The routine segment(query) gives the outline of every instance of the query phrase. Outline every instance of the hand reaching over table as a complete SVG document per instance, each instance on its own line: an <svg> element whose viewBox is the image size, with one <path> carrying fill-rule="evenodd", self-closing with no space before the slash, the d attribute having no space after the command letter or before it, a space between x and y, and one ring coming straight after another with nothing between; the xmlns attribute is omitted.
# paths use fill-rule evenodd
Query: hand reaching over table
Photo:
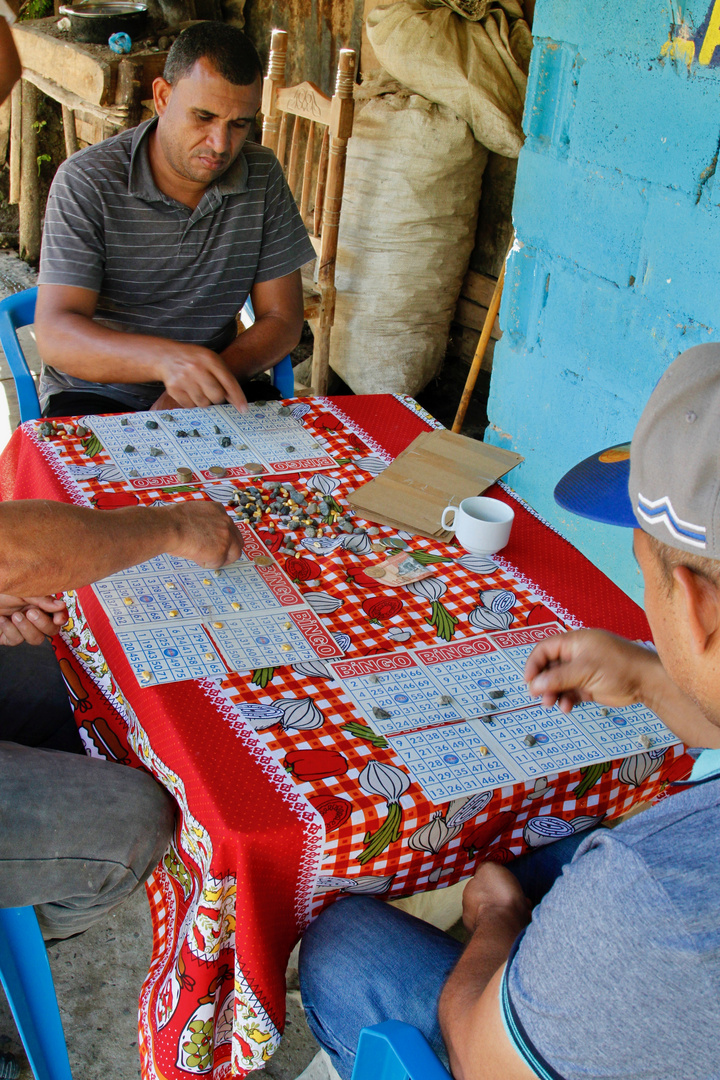
<svg viewBox="0 0 720 1080"><path fill-rule="evenodd" d="M177 522L178 535L177 542L165 549L171 554L187 558L206 568L214 569L236 561L242 553L243 544L241 535L221 506L213 502L186 502L171 506L160 512L172 514Z"/></svg>
<svg viewBox="0 0 720 1080"><path fill-rule="evenodd" d="M555 635L540 642L529 656L525 668L525 677L530 693L540 698L545 707L557 706L566 713L580 701L593 701L611 708L641 703L652 709L682 741L691 746L713 747L720 745L720 731L708 721L699 705L671 680L656 652L602 630L590 629Z"/></svg>
<svg viewBox="0 0 720 1080"><path fill-rule="evenodd" d="M166 355L161 353L157 359L156 377L165 384L166 390L153 405L152 409L204 407L226 401L232 404L242 413L247 412L247 400L237 380L219 355L203 347L176 342L166 341Z"/></svg>
<svg viewBox="0 0 720 1080"><path fill-rule="evenodd" d="M537 645L528 658L525 669L525 677L531 694L541 698L544 706L557 704L565 713L582 700L593 701L612 707L626 706L644 700L645 683L663 669L657 654L643 647L601 630L582 630L547 638Z"/></svg>
<svg viewBox="0 0 720 1080"><path fill-rule="evenodd" d="M98 510L45 500L24 500L0 503L0 590L11 600L24 597L36 598L81 587L166 552L190 559L207 568L218 568L239 558L242 551L242 539L236 526L221 506L213 502L196 500L159 507L127 507L111 510ZM46 616L39 616L38 625L46 626ZM24 607L29 601L19 601ZM41 610L48 613L47 604Z"/></svg>
<svg viewBox="0 0 720 1080"><path fill-rule="evenodd" d="M66 621L68 616L64 601L49 595L45 596L19 597L0 593L0 645L13 646L26 642L33 645L41 645L48 636L54 636Z"/></svg>
<svg viewBox="0 0 720 1080"><path fill-rule="evenodd" d="M46 363L72 377L100 384L125 384L162 383L176 407L206 406L227 401L244 413L247 409L247 401L236 378L223 358L209 348L150 334L129 333L110 328L93 318L98 303L98 293L90 289L64 285L41 285L38 294L35 321L38 343ZM153 407L167 408L163 394Z"/></svg>

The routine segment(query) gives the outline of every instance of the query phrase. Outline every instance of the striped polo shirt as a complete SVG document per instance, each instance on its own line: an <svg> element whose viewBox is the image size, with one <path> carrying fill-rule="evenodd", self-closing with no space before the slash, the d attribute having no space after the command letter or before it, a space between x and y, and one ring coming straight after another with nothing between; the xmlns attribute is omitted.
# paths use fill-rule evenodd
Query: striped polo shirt
<svg viewBox="0 0 720 1080"><path fill-rule="evenodd" d="M222 352L236 336L235 318L254 284L285 276L314 258L315 254L275 154L265 147L248 141L229 170L208 187L194 210L162 193L154 183L148 155L148 137L158 120L153 119L75 154L57 170L47 203L38 283L83 287L99 293L95 319L114 329L169 338ZM96 385L44 366L41 381L42 406L52 394L69 389L106 394L133 408L148 408L164 389L161 383Z"/></svg>

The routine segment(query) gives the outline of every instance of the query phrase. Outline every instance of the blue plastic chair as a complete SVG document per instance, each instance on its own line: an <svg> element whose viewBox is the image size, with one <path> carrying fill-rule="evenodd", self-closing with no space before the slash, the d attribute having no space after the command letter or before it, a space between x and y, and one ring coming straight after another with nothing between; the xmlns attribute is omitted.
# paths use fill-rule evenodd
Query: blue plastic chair
<svg viewBox="0 0 720 1080"><path fill-rule="evenodd" d="M7 359L14 380L22 422L41 418L41 409L34 381L17 336L17 329L33 323L38 289L34 287L11 295L0 302L0 344ZM284 399L294 395L294 377L291 359L288 354L272 370L272 382ZM255 320L249 298L243 311L249 310L250 322Z"/></svg>
<svg viewBox="0 0 720 1080"><path fill-rule="evenodd" d="M443 1066L420 1031L410 1025L394 1020L390 1020L375 1026L361 1030L352 1076L352 1080L451 1080L450 1074Z"/></svg>
<svg viewBox="0 0 720 1080"><path fill-rule="evenodd" d="M33 323L37 293L36 287L8 296L0 302L0 344L7 359L14 381L19 404L21 419L23 422L41 417L41 409L34 381L17 336L17 329Z"/></svg>
<svg viewBox="0 0 720 1080"><path fill-rule="evenodd" d="M33 907L0 909L0 978L36 1080L72 1080L64 1034L46 950Z"/></svg>

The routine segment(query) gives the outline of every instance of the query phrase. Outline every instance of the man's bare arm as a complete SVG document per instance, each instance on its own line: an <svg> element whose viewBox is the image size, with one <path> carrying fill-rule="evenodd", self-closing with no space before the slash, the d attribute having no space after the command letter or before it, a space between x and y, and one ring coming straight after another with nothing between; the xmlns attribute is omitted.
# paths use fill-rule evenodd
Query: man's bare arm
<svg viewBox="0 0 720 1080"><path fill-rule="evenodd" d="M238 378L248 378L272 367L293 349L300 339L303 323L303 298L301 274L299 269L286 276L254 285L251 295L255 317L255 323L241 334L222 354L223 359Z"/></svg>
<svg viewBox="0 0 720 1080"><path fill-rule="evenodd" d="M4 17L0 16L0 104L6 99L15 84L21 76L21 65L10 27Z"/></svg>
<svg viewBox="0 0 720 1080"><path fill-rule="evenodd" d="M36 307L35 324L39 352L46 363L74 377L97 383L129 383L162 382L173 399L182 407L203 406L228 401L244 412L248 405L235 377L221 357L209 349L160 337L116 331L93 321L98 295L92 290L74 286L40 285Z"/></svg>
<svg viewBox="0 0 720 1080"><path fill-rule="evenodd" d="M515 877L505 868L493 863L483 863L463 893L463 923L472 936L443 989L439 1005L439 1019L453 1075L458 1080L535 1080L535 1074L526 1066L509 1040L503 1026L499 1004L499 989L504 967L515 940L530 920L529 905Z"/></svg>
<svg viewBox="0 0 720 1080"><path fill-rule="evenodd" d="M215 503L195 501L154 508L135 507L106 511L94 510L46 500L0 502L0 593L28 598L75 589L166 552L193 560L203 566L215 568L236 560L242 552L241 535L221 506Z"/></svg>

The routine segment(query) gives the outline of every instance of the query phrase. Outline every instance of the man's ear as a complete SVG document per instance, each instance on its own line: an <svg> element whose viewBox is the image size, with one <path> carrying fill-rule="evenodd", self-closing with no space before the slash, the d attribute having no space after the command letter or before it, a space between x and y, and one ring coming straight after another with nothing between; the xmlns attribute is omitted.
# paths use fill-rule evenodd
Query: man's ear
<svg viewBox="0 0 720 1080"><path fill-rule="evenodd" d="M679 593L679 599L687 621L693 652L699 656L704 653L720 630L720 590L713 582L683 565L673 568L673 578Z"/></svg>
<svg viewBox="0 0 720 1080"><path fill-rule="evenodd" d="M162 116L166 110L172 90L172 86L162 76L158 76L152 83L154 105L158 116Z"/></svg>

